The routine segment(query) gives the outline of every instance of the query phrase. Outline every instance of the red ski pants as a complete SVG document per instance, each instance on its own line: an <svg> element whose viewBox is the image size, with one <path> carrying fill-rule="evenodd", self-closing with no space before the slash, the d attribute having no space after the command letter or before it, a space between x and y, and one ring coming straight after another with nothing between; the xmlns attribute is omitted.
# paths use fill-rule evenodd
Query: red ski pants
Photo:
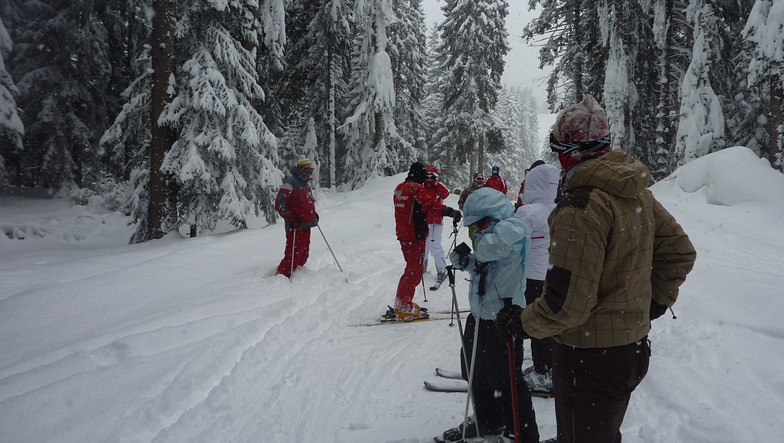
<svg viewBox="0 0 784 443"><path fill-rule="evenodd" d="M426 244L426 240L420 240L408 241L400 240L401 248L406 264L405 270L400 278L397 290L395 304L395 309L409 309L412 307L414 295L417 287L422 280L422 276L424 269L424 253Z"/></svg>
<svg viewBox="0 0 784 443"><path fill-rule="evenodd" d="M276 274L282 274L290 278L292 270L296 270L299 266L304 266L308 259L309 253L311 228L306 229L289 231L286 232L286 246L284 252L284 256L279 265Z"/></svg>

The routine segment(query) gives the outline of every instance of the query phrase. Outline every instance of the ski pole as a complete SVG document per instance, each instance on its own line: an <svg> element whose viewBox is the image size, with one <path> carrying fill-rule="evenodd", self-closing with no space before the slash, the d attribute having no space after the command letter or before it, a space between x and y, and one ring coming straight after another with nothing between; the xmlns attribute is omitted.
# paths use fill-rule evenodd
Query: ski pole
<svg viewBox="0 0 784 443"><path fill-rule="evenodd" d="M467 396L464 414L464 424L467 419L469 406L472 398L472 393L473 379L478 340L478 336L480 323L481 303L481 299L477 307L477 313L475 317L475 324L472 351L472 356L470 364ZM479 418L476 412L477 412L475 407L475 423L477 436L481 435L478 427ZM463 430L462 439L465 440L466 427L464 425Z"/></svg>
<svg viewBox="0 0 784 443"><path fill-rule="evenodd" d="M451 265L446 267L447 272L449 281L449 286L452 292L452 305L450 321L449 327L454 326L454 320L455 314L457 311L458 322L461 338L462 336L462 326L460 322L459 308L457 306L457 301L455 285L455 276L453 267Z"/></svg>
<svg viewBox="0 0 784 443"><path fill-rule="evenodd" d="M318 224L317 226L323 238L337 265L342 273L344 273L344 272L335 255L324 234L322 230Z"/></svg>
<svg viewBox="0 0 784 443"><path fill-rule="evenodd" d="M451 315L450 326L453 326L453 321L455 313L458 309L457 308L457 304L455 290L455 280L454 273L451 266L447 267L450 281L450 287L452 288L453 298L452 310ZM451 234L454 238L447 255L447 257L456 246L457 237L458 233L458 223L453 220L453 230ZM458 322L459 320L459 311L458 313ZM461 334L462 337L462 331Z"/></svg>
<svg viewBox="0 0 784 443"><path fill-rule="evenodd" d="M507 341L507 347L509 364L511 396L512 402L512 408L514 424L515 443L521 443L519 415L519 407L517 393L517 382L514 349L514 338L509 338Z"/></svg>
<svg viewBox="0 0 784 443"><path fill-rule="evenodd" d="M450 236L453 236L453 240L448 251L447 250L447 257L456 246L457 237L459 229L459 223L458 223L453 220L453 230Z"/></svg>
<svg viewBox="0 0 784 443"><path fill-rule="evenodd" d="M421 284L423 293L424 301L424 302L428 302L426 294L424 279L424 270L421 276ZM420 259L420 266L421 264L423 268L424 267L424 263L426 259L426 256L421 256Z"/></svg>
<svg viewBox="0 0 784 443"><path fill-rule="evenodd" d="M342 268L331 247L328 242L322 230L319 225L315 225L318 227L319 231L327 246L341 272L345 274L345 273ZM344 279L347 283L349 283L348 279L345 276Z"/></svg>

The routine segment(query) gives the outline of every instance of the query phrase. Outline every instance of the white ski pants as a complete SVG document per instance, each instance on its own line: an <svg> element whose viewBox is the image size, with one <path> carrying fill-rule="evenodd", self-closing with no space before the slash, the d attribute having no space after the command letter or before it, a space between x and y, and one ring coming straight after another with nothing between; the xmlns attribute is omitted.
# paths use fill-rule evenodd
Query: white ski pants
<svg viewBox="0 0 784 443"><path fill-rule="evenodd" d="M443 224L428 224L428 235L426 243L425 256L425 262L428 262L430 256L432 255L436 266L437 271L445 270L446 264L445 255L441 240L442 236Z"/></svg>

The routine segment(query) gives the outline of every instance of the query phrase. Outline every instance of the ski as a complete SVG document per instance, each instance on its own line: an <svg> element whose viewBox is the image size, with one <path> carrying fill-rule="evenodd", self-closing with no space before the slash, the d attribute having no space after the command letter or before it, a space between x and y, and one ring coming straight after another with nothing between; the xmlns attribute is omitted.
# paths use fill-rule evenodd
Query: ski
<svg viewBox="0 0 784 443"><path fill-rule="evenodd" d="M466 382L458 383L441 382L429 381L424 381L424 385L426 389L435 392L467 392L468 386Z"/></svg>
<svg viewBox="0 0 784 443"><path fill-rule="evenodd" d="M439 276L433 284L428 288L432 291L438 290L442 284L446 279L446 275L444 274L443 276Z"/></svg>
<svg viewBox="0 0 784 443"><path fill-rule="evenodd" d="M420 308L422 312L422 317L414 318L399 319L394 316L394 309L390 307L388 311L380 319L366 323L362 323L355 326L376 326L389 324L413 323L427 321L449 320L453 319L451 310L444 310L428 311L425 307ZM461 311L459 312L464 313L469 311Z"/></svg>
<svg viewBox="0 0 784 443"><path fill-rule="evenodd" d="M450 310L434 310L432 311L428 311L429 313L438 314L450 314L453 312ZM465 314L466 313L470 313L470 310L468 309L462 309L458 311L460 312L459 313Z"/></svg>
<svg viewBox="0 0 784 443"><path fill-rule="evenodd" d="M460 372L452 371L447 370L439 368L435 368L436 375L437 375L444 378L452 379L456 379L463 380L462 374Z"/></svg>
<svg viewBox="0 0 784 443"><path fill-rule="evenodd" d="M418 323L426 322L431 321L435 321L450 320L450 317L431 317L427 318L423 318L403 320L394 320L382 319L378 321L373 321L366 323L362 323L355 326L363 326L361 327L370 326L393 325L397 324Z"/></svg>

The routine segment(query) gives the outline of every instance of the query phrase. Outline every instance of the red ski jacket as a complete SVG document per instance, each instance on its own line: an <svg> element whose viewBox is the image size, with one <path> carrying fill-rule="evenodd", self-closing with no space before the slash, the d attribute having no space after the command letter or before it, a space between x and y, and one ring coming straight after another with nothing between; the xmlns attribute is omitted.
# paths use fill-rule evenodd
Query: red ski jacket
<svg viewBox="0 0 784 443"><path fill-rule="evenodd" d="M505 179L499 175L490 175L485 182L484 186L493 188L501 192L506 195L508 191L508 187L507 183Z"/></svg>
<svg viewBox="0 0 784 443"><path fill-rule="evenodd" d="M442 214L445 206L431 195L424 191L423 185L407 179L395 188L393 199L395 211L396 231L397 238L402 241L423 240L427 239L428 229L426 215L431 212Z"/></svg>
<svg viewBox="0 0 784 443"><path fill-rule="evenodd" d="M290 173L285 178L283 184L279 190L275 202L275 206L277 211L285 221L285 230L289 231L303 229L307 229L317 226L319 218L315 208L315 204L311 189L308 184L311 179L311 177L295 167L290 169Z"/></svg>
<svg viewBox="0 0 784 443"><path fill-rule="evenodd" d="M441 202L449 196L449 189L438 180L429 180L424 183L424 192L439 202ZM426 221L428 225L431 224L443 224L443 214L439 211L432 211L427 213Z"/></svg>

